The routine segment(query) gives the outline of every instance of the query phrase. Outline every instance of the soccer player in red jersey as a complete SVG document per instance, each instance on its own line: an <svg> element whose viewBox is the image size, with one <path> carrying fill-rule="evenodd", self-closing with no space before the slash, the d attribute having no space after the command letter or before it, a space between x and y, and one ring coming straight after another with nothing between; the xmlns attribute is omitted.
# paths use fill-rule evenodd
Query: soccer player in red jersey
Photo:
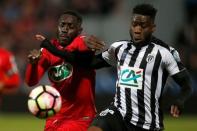
<svg viewBox="0 0 197 131"><path fill-rule="evenodd" d="M47 50L43 48L40 50L32 50L28 56L29 63L27 66L25 80L28 85L31 86L37 85L45 72L48 72L48 77L50 81L52 86L56 88L60 93L62 97L62 106L60 111L55 115L46 119L45 131L86 131L89 125L92 121L95 116L96 112L94 100L95 94L94 95L95 87L95 71L92 69L83 68L78 66L77 63L66 59L63 59L54 55ZM65 11L60 17L58 23L58 39L53 39L49 41L40 35L36 35L37 40L44 41L41 43L47 42L51 43L60 50L64 50L70 52L78 52L78 54L86 52L88 55L93 56L94 52L90 51L85 45L83 36L81 34L82 30L81 23L82 25L82 20L81 16L77 13L72 11Z"/></svg>
<svg viewBox="0 0 197 131"><path fill-rule="evenodd" d="M6 94L11 92L19 87L20 83L20 79L17 67L15 61L15 59L12 53L6 49L2 48L0 48L0 95L2 94Z"/></svg>

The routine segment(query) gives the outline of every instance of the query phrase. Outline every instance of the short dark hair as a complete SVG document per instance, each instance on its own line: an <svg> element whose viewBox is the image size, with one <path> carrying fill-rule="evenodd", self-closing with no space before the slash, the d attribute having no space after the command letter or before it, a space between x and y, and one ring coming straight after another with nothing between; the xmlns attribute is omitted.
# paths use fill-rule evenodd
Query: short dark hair
<svg viewBox="0 0 197 131"><path fill-rule="evenodd" d="M82 24L82 18L80 14L72 10L68 10L64 11L61 15L62 15L66 14L71 15L76 17L79 24Z"/></svg>
<svg viewBox="0 0 197 131"><path fill-rule="evenodd" d="M156 10L152 5L148 4L138 4L140 5L136 5L133 9L133 14L138 14L148 16L152 17L150 18L154 20L157 12L157 8Z"/></svg>

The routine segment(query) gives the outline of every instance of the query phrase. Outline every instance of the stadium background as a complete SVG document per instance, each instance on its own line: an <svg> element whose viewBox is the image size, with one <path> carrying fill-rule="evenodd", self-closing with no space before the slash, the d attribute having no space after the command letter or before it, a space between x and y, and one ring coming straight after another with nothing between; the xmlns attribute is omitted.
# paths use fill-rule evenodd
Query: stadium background
<svg viewBox="0 0 197 131"><path fill-rule="evenodd" d="M11 95L4 95L2 105L0 108L0 130L5 131L24 131L26 130L39 131L43 130L44 121L37 119L29 114L27 107L27 98L30 90L23 82L25 68L27 63L27 55L30 50L34 48L39 48L39 43L34 38L35 33L40 33L50 38L56 36L56 25L58 16L66 9L74 9L79 11L83 17L84 34L93 34L104 40L108 45L117 40L129 39L129 35L128 31L130 23L130 16L132 7L139 3L145 2L153 4L158 9L158 13L156 19L157 31L153 34L176 48L180 51L181 58L190 71L192 78L192 84L194 91L191 98L186 103L183 116L178 119L173 119L168 116L169 105L178 94L179 90L176 84L169 80L164 93L164 99L163 104L166 114L165 122L167 131L182 131L187 130L192 131L197 130L197 109L196 105L197 95L197 20L197 0L0 0L0 46L8 48L15 54L20 73L22 79L22 83L18 92ZM97 71L96 96L96 103L98 111L107 105L112 101L115 88L115 78L116 74L115 69L111 68L107 69L102 69ZM40 84L47 84L48 80L45 76Z"/></svg>

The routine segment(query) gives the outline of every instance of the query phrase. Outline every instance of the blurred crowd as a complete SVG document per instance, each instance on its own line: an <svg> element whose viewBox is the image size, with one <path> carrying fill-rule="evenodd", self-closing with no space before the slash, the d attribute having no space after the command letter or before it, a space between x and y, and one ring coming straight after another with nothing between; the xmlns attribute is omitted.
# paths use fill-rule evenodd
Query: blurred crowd
<svg viewBox="0 0 197 131"><path fill-rule="evenodd" d="M0 45L7 48L13 52L16 57L17 64L21 74L21 76L23 79L24 71L26 64L27 54L31 49L39 47L39 44L34 40L34 36L36 33L40 33L46 35L47 37L54 36L56 31L55 27L56 27L56 16L59 12L61 10L55 10L58 6L58 8L62 8L63 5L59 5L53 1L47 2L40 0L2 0L0 4Z"/></svg>

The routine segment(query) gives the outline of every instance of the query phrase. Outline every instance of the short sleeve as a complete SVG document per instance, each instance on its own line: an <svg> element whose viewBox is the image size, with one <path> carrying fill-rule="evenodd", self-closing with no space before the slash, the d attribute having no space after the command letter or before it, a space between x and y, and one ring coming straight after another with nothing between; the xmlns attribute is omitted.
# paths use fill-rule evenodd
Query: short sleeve
<svg viewBox="0 0 197 131"><path fill-rule="evenodd" d="M170 75L173 75L178 73L185 69L184 65L183 65L179 56L179 55L178 51L171 47L170 46L170 50L166 51L164 54L164 63L167 70Z"/></svg>

